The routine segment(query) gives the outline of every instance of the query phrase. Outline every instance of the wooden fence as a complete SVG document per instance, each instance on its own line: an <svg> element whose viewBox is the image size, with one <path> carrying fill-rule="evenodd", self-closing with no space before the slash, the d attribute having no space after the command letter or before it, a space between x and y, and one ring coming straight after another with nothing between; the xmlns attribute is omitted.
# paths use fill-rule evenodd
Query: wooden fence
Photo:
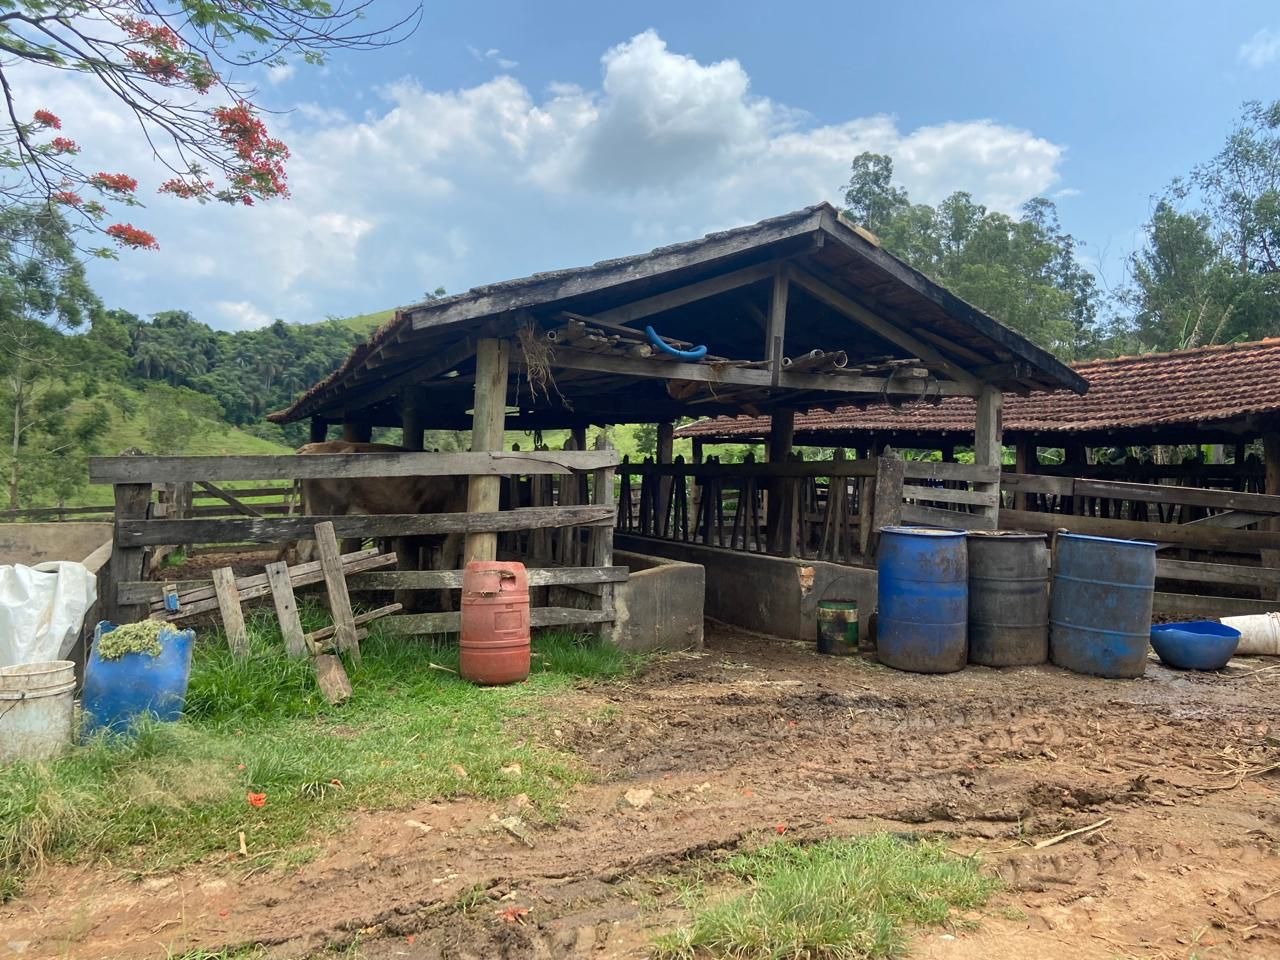
<svg viewBox="0 0 1280 960"><path fill-rule="evenodd" d="M1144 540L1158 543L1156 611L1163 614L1219 616L1270 612L1280 606L1280 496L1194 487L1010 473L1002 475L1002 491L1015 507L1001 509L1001 528L1049 532L1062 531L1115 538Z"/></svg>
<svg viewBox="0 0 1280 960"><path fill-rule="evenodd" d="M875 548L875 531L886 524L927 523L969 529L994 529L997 523L999 467L907 461L891 457L846 460L838 455L834 460L806 461L797 457L784 462L723 464L712 458L703 463L623 463L619 468L620 483L619 530L633 534L757 553L849 563L871 563Z"/></svg>
<svg viewBox="0 0 1280 960"><path fill-rule="evenodd" d="M399 538L460 533L520 534L508 541L527 548L531 540L547 549L528 553L549 566L530 570L530 585L580 585L597 600L595 609L543 606L531 612L534 625L611 623L614 618L613 585L627 579L628 570L613 566L614 470L618 461L614 451L553 451L521 453L405 453L295 456L98 458L90 461L90 481L114 485L114 542L108 582L101 593L110 599L110 616L121 622L146 616L146 605L159 596L160 584L143 579L146 550L176 544L286 544L311 537L315 523L331 521L339 538ZM471 476L556 477L580 491L578 502L562 505L519 506L499 512L306 517L253 515L177 517L152 501L154 486L192 484L206 488L230 482L341 478L348 479L451 475L463 484ZM404 570L361 574L352 578L352 589L453 590L461 588L462 571ZM457 631L459 613L406 614L385 620L386 628L403 633L436 633ZM550 564L568 558L582 561L576 566Z"/></svg>

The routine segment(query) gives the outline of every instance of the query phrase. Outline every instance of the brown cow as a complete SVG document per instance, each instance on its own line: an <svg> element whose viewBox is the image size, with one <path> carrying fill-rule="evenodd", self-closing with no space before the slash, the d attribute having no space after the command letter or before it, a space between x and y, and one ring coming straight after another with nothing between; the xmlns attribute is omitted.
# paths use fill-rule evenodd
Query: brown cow
<svg viewBox="0 0 1280 960"><path fill-rule="evenodd" d="M309 479L300 481L302 513L309 516L337 516L467 512L467 478L450 476L401 476L393 477L349 479ZM404 448L388 444L342 441L307 443L296 451L299 455L382 453L405 452ZM443 543L440 560L445 569L459 569L463 538L462 534L450 534L430 539ZM303 540L298 547L299 561L306 561L314 557L314 540Z"/></svg>

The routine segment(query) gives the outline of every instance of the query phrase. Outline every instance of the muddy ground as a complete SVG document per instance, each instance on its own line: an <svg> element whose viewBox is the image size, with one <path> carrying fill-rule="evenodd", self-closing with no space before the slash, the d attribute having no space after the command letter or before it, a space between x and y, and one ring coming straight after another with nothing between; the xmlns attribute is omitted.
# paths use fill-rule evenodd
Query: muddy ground
<svg viewBox="0 0 1280 960"><path fill-rule="evenodd" d="M313 862L287 874L206 867L137 882L103 868L52 868L16 903L0 909L0 957L158 957L259 941L287 958L352 947L365 957L434 960L643 957L651 938L683 917L665 877L691 874L702 862L778 834L807 839L880 830L941 835L956 853L976 852L1007 884L985 909L914 938L911 955L931 958L1280 957L1280 768L1280 733L1274 721L1280 670L1257 673L1265 661L1237 659L1226 675L1179 674L1152 664L1144 681L1102 681L1043 667L1001 671L978 668L938 677L901 674L860 659L821 658L808 647L712 628L705 653L664 658L627 684L588 687L560 698L537 735L580 756L596 781L574 792L555 826L529 825L523 841L493 819L521 811L467 800L362 815ZM1037 850L1033 844L1106 819L1104 827Z"/></svg>

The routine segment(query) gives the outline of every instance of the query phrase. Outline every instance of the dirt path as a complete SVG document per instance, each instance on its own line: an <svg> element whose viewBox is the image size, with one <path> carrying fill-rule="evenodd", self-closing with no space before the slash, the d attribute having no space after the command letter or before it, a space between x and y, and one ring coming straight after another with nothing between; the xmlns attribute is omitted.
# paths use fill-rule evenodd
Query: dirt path
<svg viewBox="0 0 1280 960"><path fill-rule="evenodd" d="M653 881L712 854L778 834L808 838L881 830L942 833L956 852L978 851L1008 886L977 916L977 926L923 932L913 954L931 958L1275 957L1280 951L1280 772L1248 774L1280 760L1271 673L1231 681L1178 674L1153 665L1144 681L1108 683L1045 668L927 677L897 673L859 660L820 658L805 647L712 629L705 655L666 659L629 684L579 691L554 704L555 718L539 735L583 758L598 782L575 792L556 826L529 827L527 845L493 818L521 812L465 801L363 815L314 862L292 873L250 875L200 870L131 883L101 869L51 869L23 901L0 908L0 956L150 957L257 941L288 957L356 943L365 958L516 958L643 957L651 937L682 917L668 890ZM1106 819L1105 828L1039 851L1028 843ZM623 795L636 789L654 791L637 809Z"/></svg>

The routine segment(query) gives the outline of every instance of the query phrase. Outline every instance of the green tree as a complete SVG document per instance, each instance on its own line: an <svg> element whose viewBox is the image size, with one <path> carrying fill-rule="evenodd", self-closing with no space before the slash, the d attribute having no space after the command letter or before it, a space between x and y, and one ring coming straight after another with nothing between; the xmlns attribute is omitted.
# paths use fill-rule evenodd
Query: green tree
<svg viewBox="0 0 1280 960"><path fill-rule="evenodd" d="M888 249L968 301L1066 360L1088 353L1097 341L1100 298L1092 273L1077 262L1075 239L1061 228L1054 203L1039 197L1025 204L1018 219L989 210L964 192L955 192L935 207L911 203L906 191L893 183L893 161L886 156L864 152L855 159L845 194L848 215L871 229Z"/></svg>
<svg viewBox="0 0 1280 960"><path fill-rule="evenodd" d="M7 442L4 456L9 508L16 509L40 488L53 493L60 502L86 481L82 461L106 426L106 407L101 401L93 401L97 382L84 376L87 365L109 348L109 323L103 320L101 303L89 286L66 220L51 204L0 207L0 385ZM70 336L99 320L105 323L97 338Z"/></svg>

